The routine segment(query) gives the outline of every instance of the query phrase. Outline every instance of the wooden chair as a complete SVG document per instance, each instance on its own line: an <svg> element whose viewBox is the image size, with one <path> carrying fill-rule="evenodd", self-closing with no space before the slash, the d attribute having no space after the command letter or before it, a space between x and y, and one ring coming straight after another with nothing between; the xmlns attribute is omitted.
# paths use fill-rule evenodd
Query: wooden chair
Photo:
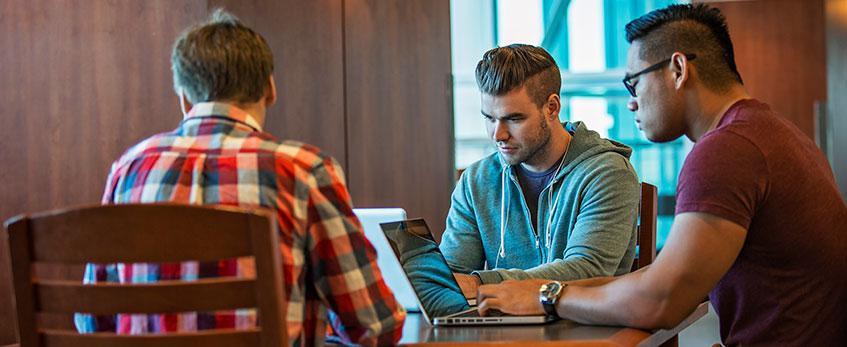
<svg viewBox="0 0 847 347"><path fill-rule="evenodd" d="M137 346L160 345L244 346L282 346L288 344L277 229L274 217L267 211L246 212L232 207L209 207L169 204L135 204L76 208L14 217L5 223L8 235L21 346ZM73 330L46 328L41 325L40 315L61 314L68 315L78 312L106 315L120 313L157 313L224 310L256 307L261 326L245 330L222 329L160 334L131 335L108 333L80 334ZM255 259L256 278L219 277L187 281L165 281L143 284L126 284L104 283L85 285L76 281L40 279L36 270L39 263L82 264L87 263L211 261L251 256Z"/></svg>
<svg viewBox="0 0 847 347"><path fill-rule="evenodd" d="M639 223L637 227L637 255L632 268L632 272L640 269L652 263L656 257L657 202L657 187L648 183L641 182L641 198L639 206Z"/></svg>

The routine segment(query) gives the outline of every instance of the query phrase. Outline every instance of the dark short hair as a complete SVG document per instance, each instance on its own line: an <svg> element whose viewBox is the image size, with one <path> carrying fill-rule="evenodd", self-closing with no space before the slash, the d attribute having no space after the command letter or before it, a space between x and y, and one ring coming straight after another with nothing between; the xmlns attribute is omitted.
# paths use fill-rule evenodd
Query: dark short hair
<svg viewBox="0 0 847 347"><path fill-rule="evenodd" d="M543 48L522 44L513 44L508 46L491 49L485 53L476 68L476 80L480 91L486 94L498 96L503 95L526 84L528 93L535 103L540 107L544 105L551 94L558 95L561 87L561 77L558 66L552 56Z"/></svg>
<svg viewBox="0 0 847 347"><path fill-rule="evenodd" d="M650 62L668 58L675 52L697 55L697 59L691 62L698 68L700 78L706 87L719 91L727 90L732 82L744 83L735 63L733 46L725 19L719 9L702 4L679 4L652 11L628 23L625 28L627 41L631 43L635 41L642 42L639 57Z"/></svg>
<svg viewBox="0 0 847 347"><path fill-rule="evenodd" d="M227 101L239 103L249 103L258 101L264 94L273 70L273 56L264 38L246 26L231 14L221 9L217 9L211 15L208 21L189 28L178 37L172 49L171 64L173 75L174 87L178 93L181 89L191 103L210 101Z"/></svg>

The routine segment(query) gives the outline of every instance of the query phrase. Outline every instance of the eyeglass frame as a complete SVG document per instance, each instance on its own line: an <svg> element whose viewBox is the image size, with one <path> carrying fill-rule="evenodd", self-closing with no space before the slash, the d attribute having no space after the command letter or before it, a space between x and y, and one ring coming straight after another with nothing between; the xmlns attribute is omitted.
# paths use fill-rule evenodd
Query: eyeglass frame
<svg viewBox="0 0 847 347"><path fill-rule="evenodd" d="M625 76L622 81L626 89L632 97L637 97L634 85L630 84L630 82L632 79L644 74L658 70L667 65L672 59L672 57L652 65L633 74ZM689 60L693 60L697 57L696 54L683 54Z"/></svg>

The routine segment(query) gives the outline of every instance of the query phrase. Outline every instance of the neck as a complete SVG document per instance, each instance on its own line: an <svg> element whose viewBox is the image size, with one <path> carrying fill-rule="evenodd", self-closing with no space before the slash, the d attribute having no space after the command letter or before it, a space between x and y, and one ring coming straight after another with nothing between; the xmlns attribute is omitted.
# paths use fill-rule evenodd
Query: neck
<svg viewBox="0 0 847 347"><path fill-rule="evenodd" d="M732 105L739 101L750 97L742 85L735 85L727 92L718 94L705 90L698 94L698 98L693 102L694 106L694 110L693 117L689 117L688 126L689 131L685 134L691 141L696 142L706 133L716 128L722 118Z"/></svg>
<svg viewBox="0 0 847 347"><path fill-rule="evenodd" d="M262 99L258 102L249 104L232 104L249 114L260 126L264 127L265 120L266 116L266 108Z"/></svg>
<svg viewBox="0 0 847 347"><path fill-rule="evenodd" d="M523 167L532 172L543 172L549 169L553 166L559 163L559 161L565 153L570 143L572 137L564 128L561 123L555 122L551 127L551 131L550 140L543 152L538 154L534 160L528 161L521 164Z"/></svg>

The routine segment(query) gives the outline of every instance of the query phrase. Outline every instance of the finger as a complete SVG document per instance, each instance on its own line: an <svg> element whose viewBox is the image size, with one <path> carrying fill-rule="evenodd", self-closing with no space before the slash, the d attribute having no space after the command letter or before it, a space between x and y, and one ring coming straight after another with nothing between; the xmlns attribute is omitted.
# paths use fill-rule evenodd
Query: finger
<svg viewBox="0 0 847 347"><path fill-rule="evenodd" d="M483 285L478 288L477 293L477 301L480 302L487 298L495 298L499 296L500 291L498 285Z"/></svg>
<svg viewBox="0 0 847 347"><path fill-rule="evenodd" d="M485 316L489 310L496 309L500 310L501 305L501 301L497 298L488 298L478 304L478 311L481 316Z"/></svg>

